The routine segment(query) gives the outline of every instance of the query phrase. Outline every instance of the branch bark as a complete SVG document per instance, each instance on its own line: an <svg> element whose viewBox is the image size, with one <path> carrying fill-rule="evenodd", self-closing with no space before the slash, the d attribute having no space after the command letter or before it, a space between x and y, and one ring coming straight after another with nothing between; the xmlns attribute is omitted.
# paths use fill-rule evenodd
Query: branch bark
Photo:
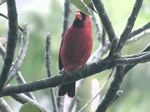
<svg viewBox="0 0 150 112"><path fill-rule="evenodd" d="M48 33L46 37L46 41L45 54L45 61L47 72L48 77L51 77L52 73L51 68L51 61L50 50L51 46L50 48L51 44L51 37L49 33ZM53 107L53 112L58 112L58 110L56 98L55 90L52 88L50 88L51 98L52 103Z"/></svg>
<svg viewBox="0 0 150 112"><path fill-rule="evenodd" d="M132 39L130 38L134 37L139 34L142 33L142 32L147 30L150 29L150 21L146 23L138 28L131 32L128 39Z"/></svg>
<svg viewBox="0 0 150 112"><path fill-rule="evenodd" d="M8 0L7 3L8 12L9 26L8 39L6 52L6 56L4 60L4 64L1 72L0 79L0 91L2 90L5 83L7 79L9 71L11 67L11 65L13 61L14 54L17 41L18 35L18 24L17 13L15 0Z"/></svg>
<svg viewBox="0 0 150 112"><path fill-rule="evenodd" d="M126 42L129 37L130 34L133 27L138 14L143 2L143 0L136 0L135 5L134 3L134 7L130 16L128 19L128 21L124 30L120 37L120 39L117 45L115 52L118 53L120 52Z"/></svg>
<svg viewBox="0 0 150 112"><path fill-rule="evenodd" d="M97 9L99 16L100 17L103 24L106 30L109 37L109 41L112 42L113 38L117 37L116 36L116 35L113 28L110 20L106 12L103 4L101 0L92 0L94 4L96 9Z"/></svg>
<svg viewBox="0 0 150 112"><path fill-rule="evenodd" d="M64 84L79 80L80 79L87 77L88 77L97 73L99 73L103 71L111 68L115 66L126 65L134 65L140 63L144 63L150 61L150 52L145 53L147 54L141 55L139 57L135 57L130 59L129 60L124 57L123 58L109 57L106 58L97 62L93 63L89 65L85 65L84 68L80 68L64 74L64 72L62 71L56 76L45 79L24 84L21 84L17 86L13 86L5 87L1 93L0 92L0 96L6 96L14 94L22 93L32 91L34 91L51 87L55 87L61 84ZM130 57L132 57L131 55Z"/></svg>
<svg viewBox="0 0 150 112"><path fill-rule="evenodd" d="M118 66L116 72L114 76L114 78L107 91L105 95L100 102L100 103L96 111L97 112L106 112L107 108L112 104L112 101L113 103L116 96L118 91L119 91L120 87L121 84L125 76L129 70L133 68L136 64L133 65L122 66ZM142 51L143 52L150 52L150 44ZM150 55L149 58L150 60Z"/></svg>

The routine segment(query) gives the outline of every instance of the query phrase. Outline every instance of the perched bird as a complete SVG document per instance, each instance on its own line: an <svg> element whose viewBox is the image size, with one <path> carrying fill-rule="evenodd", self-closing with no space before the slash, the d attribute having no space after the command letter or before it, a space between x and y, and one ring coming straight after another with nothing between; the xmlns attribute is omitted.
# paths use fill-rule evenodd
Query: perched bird
<svg viewBox="0 0 150 112"><path fill-rule="evenodd" d="M92 31L92 27L89 16L80 11L77 11L75 15L75 19L72 25L66 31L64 35L64 37L62 41L59 53L59 68L60 70L64 69L65 72L68 72L78 68L81 68L86 62L90 56L92 49L93 44ZM75 82L71 82L71 83L61 85L59 88L58 95L61 96L65 95L67 93L69 97L74 97L75 95Z"/></svg>

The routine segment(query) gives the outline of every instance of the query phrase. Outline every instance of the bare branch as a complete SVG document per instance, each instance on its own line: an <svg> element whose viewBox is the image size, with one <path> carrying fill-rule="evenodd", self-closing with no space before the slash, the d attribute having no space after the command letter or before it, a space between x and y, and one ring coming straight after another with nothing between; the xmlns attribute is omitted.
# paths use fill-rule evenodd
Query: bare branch
<svg viewBox="0 0 150 112"><path fill-rule="evenodd" d="M117 44L118 39L116 38L114 38L111 44L109 55L107 56L112 57L114 56L115 49Z"/></svg>
<svg viewBox="0 0 150 112"><path fill-rule="evenodd" d="M38 103L27 96L23 94L17 94L15 95L11 95L12 98L19 102L23 104L28 102L36 104Z"/></svg>
<svg viewBox="0 0 150 112"><path fill-rule="evenodd" d="M103 25L102 30L102 45L105 46L106 44L106 31Z"/></svg>
<svg viewBox="0 0 150 112"><path fill-rule="evenodd" d="M97 109L96 108L96 112L106 112L107 109L111 103L111 102L115 96L120 87L120 85L123 79L123 74L124 76L123 72L123 68L121 67L117 67L116 72L114 76L114 78L107 91L105 95L100 102L100 103Z"/></svg>
<svg viewBox="0 0 150 112"><path fill-rule="evenodd" d="M130 58L127 58L123 57L115 60L116 64L119 65L134 65L140 63L144 63L150 61L150 51L145 53L143 54L144 53L137 54L139 55L135 57L135 55L132 56L131 54Z"/></svg>
<svg viewBox="0 0 150 112"><path fill-rule="evenodd" d="M102 43L102 28L101 28L99 23L94 12L91 10L89 10L90 12L91 17L94 23L96 31L97 39L99 42L100 43Z"/></svg>
<svg viewBox="0 0 150 112"><path fill-rule="evenodd" d="M13 112L9 105L7 103L3 98L0 98L0 112Z"/></svg>
<svg viewBox="0 0 150 112"><path fill-rule="evenodd" d="M47 72L48 77L51 77L52 72L51 71L51 62L50 51L51 41L51 37L49 33L48 32L46 39L45 55L45 61ZM51 97L52 99L51 98L52 101L54 112L58 112L58 110L56 98L55 92L53 88L50 88Z"/></svg>
<svg viewBox="0 0 150 112"><path fill-rule="evenodd" d="M49 78L40 80L39 81L29 82L31 83L22 84L15 86L9 86L3 89L3 90L0 94L0 96L8 95L12 94L21 93L32 91L43 89L51 87L55 87L61 84L67 83L79 80L79 79L84 78L86 77L102 71L108 69L112 67L113 65L110 60L106 58L107 59L104 59L98 62L90 64L91 65L86 65L84 69L80 68L80 69L73 70L72 72L68 72L64 74L64 73L62 70L59 74L59 75Z"/></svg>
<svg viewBox="0 0 150 112"><path fill-rule="evenodd" d="M107 80L106 80L100 89L93 98L92 98L88 101L89 102L85 104L78 112L82 112L88 105L92 103L95 98L100 94L102 90L110 80L111 77L114 72L114 67L108 76Z"/></svg>
<svg viewBox="0 0 150 112"><path fill-rule="evenodd" d="M150 35L150 30L146 30L144 31L143 31L135 36L131 38L128 40L127 40L126 44L129 44L137 41L141 39L147 35Z"/></svg>
<svg viewBox="0 0 150 112"><path fill-rule="evenodd" d="M4 3L8 1L6 0L0 0L0 5L4 4Z"/></svg>
<svg viewBox="0 0 150 112"><path fill-rule="evenodd" d="M150 29L150 21L148 22L135 30L130 33L129 38L129 39L136 36L137 35L148 29Z"/></svg>
<svg viewBox="0 0 150 112"><path fill-rule="evenodd" d="M23 26L22 34L21 41L21 46L17 57L16 58L16 59L12 65L10 71L9 70L9 75L5 84L7 85L13 78L16 74L17 76L17 73L20 69L23 63L24 59L26 55L27 48L29 40L29 32L27 28L27 24Z"/></svg>
<svg viewBox="0 0 150 112"><path fill-rule="evenodd" d="M106 43L103 47L101 43L97 49L93 54L88 60L87 64L91 64L92 63L97 62L103 57L106 52L107 54L108 49L109 51L110 45L109 43Z"/></svg>
<svg viewBox="0 0 150 112"><path fill-rule="evenodd" d="M126 73L135 66L136 66L136 64L134 65L130 65L126 66L124 72ZM142 53L150 51L150 44L148 44L144 49L142 52Z"/></svg>
<svg viewBox="0 0 150 112"><path fill-rule="evenodd" d="M97 62L93 63L89 65L85 65L84 68L80 68L64 74L64 73L62 70L59 74L59 75L49 78L24 84L21 84L17 86L11 86L4 88L0 95L0 96L4 96L14 94L27 92L32 91L43 89L51 87L55 87L61 84L64 84L76 81L78 80L92 75L103 71L111 68L115 66L116 65L132 65L140 63L142 63L150 61L150 52L145 53L147 54L139 55L139 57L135 57L130 59L122 57L117 58L113 57L115 58L108 57Z"/></svg>
<svg viewBox="0 0 150 112"><path fill-rule="evenodd" d="M100 17L103 24L106 30L109 37L109 41L112 42L113 38L117 37L116 36L113 28L110 20L104 8L104 6L101 0L92 0L94 4L96 9L97 9L99 16Z"/></svg>
<svg viewBox="0 0 150 112"><path fill-rule="evenodd" d="M5 15L1 13L0 12L0 16L1 16L6 19L7 19L9 18Z"/></svg>
<svg viewBox="0 0 150 112"><path fill-rule="evenodd" d="M17 41L18 35L18 27L17 12L16 7L15 0L9 0L8 2L7 0L8 15L9 21L9 25L8 40L7 45L6 56L4 60L4 63L0 77L0 91L2 90L3 86L4 86L8 76L9 71L11 67L11 65L13 61L14 54Z"/></svg>
<svg viewBox="0 0 150 112"><path fill-rule="evenodd" d="M19 70L17 73L17 81L20 83L26 83L23 77L22 76L21 72ZM2 44L0 42L0 55L2 56L3 60L6 52L6 51ZM36 101L35 97L31 94L33 93L25 93L25 94ZM6 83L7 85L7 80Z"/></svg>
<svg viewBox="0 0 150 112"><path fill-rule="evenodd" d="M22 94L19 94L15 95L11 95L11 97L15 99L17 101L23 104L28 103L32 103L36 105L41 108L44 112L50 112L45 108L43 107L37 102Z"/></svg>
<svg viewBox="0 0 150 112"><path fill-rule="evenodd" d="M68 29L70 21L71 14L72 10L72 6L70 2L67 0L65 0L64 5L64 10L63 14L64 12L63 17L63 26L62 30L63 28L62 34L62 38L63 38L66 30Z"/></svg>
<svg viewBox="0 0 150 112"><path fill-rule="evenodd" d="M3 45L2 44L1 42L0 45L0 54L4 60L5 56L6 51Z"/></svg>
<svg viewBox="0 0 150 112"><path fill-rule="evenodd" d="M23 84L26 83L26 82L23 77L20 71L18 71L17 74L17 78L16 78L19 84ZM26 92L25 94L30 98L34 100L35 102L36 100L36 99L32 93L30 92Z"/></svg>
<svg viewBox="0 0 150 112"><path fill-rule="evenodd" d="M116 96L119 91L119 89L124 77L128 71L136 65L136 64L132 65L128 65L124 67L122 66L117 67L116 74L115 73L114 78L107 91L105 95L102 100L101 100L99 105L96 111L97 112L106 112L107 108L112 104L117 96ZM149 45L142 51L145 52L149 52L150 50L150 45Z"/></svg>
<svg viewBox="0 0 150 112"><path fill-rule="evenodd" d="M133 27L137 16L142 5L143 0L136 0L134 7L130 16L128 19L128 21L124 30L120 37L120 39L117 45L115 52L118 53L120 52L126 42L129 37L131 31Z"/></svg>
<svg viewBox="0 0 150 112"><path fill-rule="evenodd" d="M1 16L6 19L8 20L8 17L5 15L1 13L0 12L0 16ZM18 25L20 31L24 30L22 28L22 27Z"/></svg>

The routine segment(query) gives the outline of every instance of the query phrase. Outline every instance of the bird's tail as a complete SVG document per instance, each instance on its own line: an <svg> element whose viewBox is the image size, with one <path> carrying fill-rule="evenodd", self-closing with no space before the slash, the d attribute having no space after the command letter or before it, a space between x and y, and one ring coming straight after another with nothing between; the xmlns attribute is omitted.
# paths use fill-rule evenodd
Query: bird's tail
<svg viewBox="0 0 150 112"><path fill-rule="evenodd" d="M65 84L61 85L59 89L58 94L59 96L63 96L67 93L69 97L74 97L75 95L75 82L71 82L73 83Z"/></svg>

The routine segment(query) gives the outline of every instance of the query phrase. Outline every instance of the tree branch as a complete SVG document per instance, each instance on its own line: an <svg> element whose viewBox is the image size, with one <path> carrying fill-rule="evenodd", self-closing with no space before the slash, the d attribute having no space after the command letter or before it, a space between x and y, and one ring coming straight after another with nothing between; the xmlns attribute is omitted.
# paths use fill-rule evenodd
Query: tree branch
<svg viewBox="0 0 150 112"><path fill-rule="evenodd" d="M145 30L140 33L134 36L127 40L126 44L129 44L137 41L141 39L147 35L150 35L150 30Z"/></svg>
<svg viewBox="0 0 150 112"><path fill-rule="evenodd" d="M100 102L100 103L96 111L97 112L106 112L106 111L109 106L110 105L111 105L114 100L116 96L118 91L119 91L119 89L124 77L129 70L133 68L136 64L132 65L128 65L124 67L122 66L117 67L116 74L115 73L114 78L107 91L105 95ZM149 52L150 50L150 44L142 51L143 52ZM149 58L150 60L150 57Z"/></svg>
<svg viewBox="0 0 150 112"><path fill-rule="evenodd" d="M5 15L1 13L0 12L0 16L1 16L6 19L8 20L8 17ZM19 30L22 31L23 30L21 26L18 25Z"/></svg>
<svg viewBox="0 0 150 112"><path fill-rule="evenodd" d="M51 77L52 72L51 71L51 62L50 51L51 41L51 37L49 33L48 33L46 37L46 41L45 54L45 61L47 72L48 77ZM54 108L53 112L58 112L58 110L56 98L55 91L53 88L50 88L51 97L52 99L51 98L53 107L53 110Z"/></svg>
<svg viewBox="0 0 150 112"><path fill-rule="evenodd" d="M0 112L13 112L9 105L7 103L3 98L0 98Z"/></svg>
<svg viewBox="0 0 150 112"><path fill-rule="evenodd" d="M8 1L6 0L1 0L0 3L1 6L3 4Z"/></svg>
<svg viewBox="0 0 150 112"><path fill-rule="evenodd" d="M136 66L136 64L134 65L130 65L126 66L124 72L126 73L135 66ZM150 44L148 44L144 49L142 52L142 53L150 51Z"/></svg>
<svg viewBox="0 0 150 112"><path fill-rule="evenodd" d="M130 59L123 57L117 58L113 57L108 57L104 59L97 62L93 63L89 65L85 65L84 68L80 68L64 74L64 73L62 70L59 74L59 75L45 79L24 84L21 84L17 86L13 86L5 87L1 93L0 92L0 96L5 96L14 94L27 92L32 91L43 89L51 87L55 87L61 84L64 84L76 81L78 80L92 75L103 71L111 68L115 66L115 65L119 66L120 65L132 65L140 63L142 63L150 61L150 52L145 53L147 54L141 55L139 57L135 57Z"/></svg>
<svg viewBox="0 0 150 112"><path fill-rule="evenodd" d="M93 102L93 99L94 101L99 94L100 96L100 94L103 89L107 84L110 80L115 68L112 68L112 69L107 78L107 79L103 84L94 97L89 100L88 103L87 103L77 112L82 112L87 106Z"/></svg>
<svg viewBox="0 0 150 112"><path fill-rule="evenodd" d="M63 28L62 34L62 38L63 38L65 33L69 26L70 19L72 10L72 6L70 2L67 0L65 0L64 5L64 10L63 14L64 12L63 17L63 26L62 30Z"/></svg>
<svg viewBox="0 0 150 112"><path fill-rule="evenodd" d="M22 94L17 94L19 95L12 95L11 97L15 99L17 101L23 104L28 103L32 103L39 107L43 110L45 111L43 112L50 112L45 108L44 108L37 102Z"/></svg>
<svg viewBox="0 0 150 112"><path fill-rule="evenodd" d="M97 9L99 16L100 17L103 24L106 30L109 37L109 41L112 42L113 38L117 37L116 36L113 28L110 20L106 12L103 4L101 0L92 0L96 9Z"/></svg>
<svg viewBox="0 0 150 112"><path fill-rule="evenodd" d="M100 103L97 109L96 108L96 112L106 112L107 109L111 103L111 102L115 96L120 87L121 83L123 79L123 74L124 76L123 72L123 68L121 67L117 67L116 72L114 76L114 78L107 91L105 95L100 102Z"/></svg>
<svg viewBox="0 0 150 112"><path fill-rule="evenodd" d="M117 45L115 52L118 53L120 52L126 42L129 37L131 31L133 27L137 16L142 5L143 0L136 0L134 7L130 16L128 19L128 21L124 30L120 37L120 39Z"/></svg>
<svg viewBox="0 0 150 112"><path fill-rule="evenodd" d="M135 30L131 32L128 39L132 39L130 38L134 37L139 34L148 29L150 29L150 21L148 22Z"/></svg>
<svg viewBox="0 0 150 112"><path fill-rule="evenodd" d="M9 75L6 82L6 85L12 80L15 75L17 75L17 73L20 69L23 63L24 59L26 55L27 48L29 40L29 32L27 28L27 24L23 26L22 34L21 41L21 46L17 57L16 58L16 59L12 65L10 71L9 70Z"/></svg>
<svg viewBox="0 0 150 112"><path fill-rule="evenodd" d="M110 60L106 58L107 59L104 59L96 63L90 64L91 65L86 65L84 69L80 68L80 69L73 70L72 72L68 72L64 74L64 72L62 71L56 76L45 79L24 84L22 84L15 86L9 86L3 89L4 90L0 93L0 97L1 96L14 94L27 92L32 91L43 89L51 87L55 87L61 84L67 83L79 80L80 79L87 77L99 72L103 71L112 67L113 65Z"/></svg>
<svg viewBox="0 0 150 112"><path fill-rule="evenodd" d="M22 76L21 72L19 70L16 75L17 75L17 79L18 83L26 83L23 77ZM2 44L0 42L0 54L4 60L4 58L6 53L6 51ZM22 47L25 45L27 48L27 42L28 44L27 40L28 42L29 37L26 37L26 35L27 31L26 33L24 32L23 34L26 34L24 35L23 36L24 39L22 39ZM25 49L21 48L20 50L20 54L19 52L20 56L17 56L22 58L19 58L19 60L23 58L22 56L26 55L24 54L25 52L26 47ZM31 98L36 101L35 97L31 94L33 93L24 93ZM7 85L9 81L10 77L8 77L8 79L6 81L5 85ZM24 41L25 40L27 41Z"/></svg>
<svg viewBox="0 0 150 112"><path fill-rule="evenodd" d="M7 2L8 14L9 22L9 26L8 39L6 52L6 56L4 60L4 63L0 77L0 91L1 91L7 79L9 71L11 67L11 65L13 61L14 54L17 41L18 35L18 25L17 16L17 12L16 7L15 0L8 0Z"/></svg>
<svg viewBox="0 0 150 112"><path fill-rule="evenodd" d="M89 10L90 12L91 17L95 26L97 38L97 40L100 42L98 43L102 43L102 28L101 28L99 23L94 12L91 10Z"/></svg>

